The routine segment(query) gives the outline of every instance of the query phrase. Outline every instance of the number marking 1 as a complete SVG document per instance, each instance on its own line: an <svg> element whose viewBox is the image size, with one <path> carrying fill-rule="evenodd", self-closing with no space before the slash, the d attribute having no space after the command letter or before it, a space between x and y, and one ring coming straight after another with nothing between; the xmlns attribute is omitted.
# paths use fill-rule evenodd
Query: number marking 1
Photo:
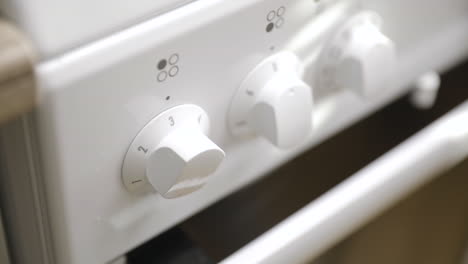
<svg viewBox="0 0 468 264"><path fill-rule="evenodd" d="M278 66L275 61L274 63L273 61L272 65L273 71L276 72L278 71Z"/></svg>

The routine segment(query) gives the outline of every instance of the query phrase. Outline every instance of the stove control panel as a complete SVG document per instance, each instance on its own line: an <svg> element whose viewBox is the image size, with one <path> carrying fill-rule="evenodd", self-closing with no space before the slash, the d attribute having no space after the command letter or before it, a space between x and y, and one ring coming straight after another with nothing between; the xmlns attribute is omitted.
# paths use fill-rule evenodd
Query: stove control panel
<svg viewBox="0 0 468 264"><path fill-rule="evenodd" d="M42 191L46 205L44 234L50 230L54 258L57 263L82 264L103 264L122 255L233 192L259 179L275 168L325 140L409 91L410 84L424 72L446 70L468 54L468 2L464 0L314 0L218 0L186 1L175 1L188 4L127 27L123 30L66 51L59 56L45 55L36 68L40 102L34 117L37 146L37 157L41 171L38 189ZM38 223L24 223L24 231ZM40 247L28 244L24 249ZM23 160L33 165L32 158Z"/></svg>

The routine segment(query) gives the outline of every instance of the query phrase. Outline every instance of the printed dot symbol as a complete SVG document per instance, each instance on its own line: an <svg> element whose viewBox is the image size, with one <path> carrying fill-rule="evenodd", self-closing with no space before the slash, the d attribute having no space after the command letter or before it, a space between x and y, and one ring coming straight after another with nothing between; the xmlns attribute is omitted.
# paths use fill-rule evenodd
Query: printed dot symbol
<svg viewBox="0 0 468 264"><path fill-rule="evenodd" d="M178 66L174 66L170 68L169 71L169 76L173 77L176 76L179 70L179 67Z"/></svg>
<svg viewBox="0 0 468 264"><path fill-rule="evenodd" d="M284 19L283 18L279 18L276 22L275 25L276 28L280 28L284 23Z"/></svg>
<svg viewBox="0 0 468 264"><path fill-rule="evenodd" d="M270 22L267 26L266 28L266 32L271 32L274 28L275 24L274 26L274 23Z"/></svg>
<svg viewBox="0 0 468 264"><path fill-rule="evenodd" d="M167 60L165 59L161 59L163 60L160 60L157 66L157 67L159 70L163 70L166 66L167 64Z"/></svg>
<svg viewBox="0 0 468 264"><path fill-rule="evenodd" d="M273 11L270 11L267 15L267 21L271 22L274 18L275 20L276 14L276 12L272 10Z"/></svg>
<svg viewBox="0 0 468 264"><path fill-rule="evenodd" d="M283 14L284 16L285 10L286 10L284 6L281 6L279 9L278 7L277 14L280 18Z"/></svg>
<svg viewBox="0 0 468 264"><path fill-rule="evenodd" d="M269 22L266 27L266 32L272 32L275 27L278 28L282 27L285 21L283 17L286 11L286 7L285 6L281 6L274 10L270 11L267 15L267 21Z"/></svg>
<svg viewBox="0 0 468 264"><path fill-rule="evenodd" d="M179 61L179 56L177 53L173 53L175 54L170 55L168 59L162 59L158 62L157 67L159 71L157 75L157 80L160 82L165 82L167 78L171 77L175 77L178 73L180 68L176 65ZM166 100L170 100L170 97L167 97Z"/></svg>
<svg viewBox="0 0 468 264"><path fill-rule="evenodd" d="M172 97L168 96L164 99L167 101L171 99L170 98Z"/></svg>
<svg viewBox="0 0 468 264"><path fill-rule="evenodd" d="M158 74L157 78L159 82L161 82L165 81L168 75L166 71L162 71Z"/></svg>
<svg viewBox="0 0 468 264"><path fill-rule="evenodd" d="M172 65L176 64L179 60L179 56L178 54L174 54L172 55L171 55L169 59L169 63Z"/></svg>

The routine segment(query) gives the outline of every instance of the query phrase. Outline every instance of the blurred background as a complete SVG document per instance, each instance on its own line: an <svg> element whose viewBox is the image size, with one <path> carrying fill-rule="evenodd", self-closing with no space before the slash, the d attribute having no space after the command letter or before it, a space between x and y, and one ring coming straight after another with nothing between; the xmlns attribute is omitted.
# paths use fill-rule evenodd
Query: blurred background
<svg viewBox="0 0 468 264"><path fill-rule="evenodd" d="M408 96L403 97L376 113L293 160L260 180L220 201L146 244L129 253L128 258L130 264L163 263L215 263L225 258L280 222L319 196L461 103L468 97L468 62L442 75L441 89L434 108L427 110L417 110L410 104ZM468 263L464 258L468 240L468 162L466 161L456 167L437 177L431 182L393 207L315 260L309 260L313 264L369 264L373 263L386 264L412 264L416 263L433 264L463 264Z"/></svg>

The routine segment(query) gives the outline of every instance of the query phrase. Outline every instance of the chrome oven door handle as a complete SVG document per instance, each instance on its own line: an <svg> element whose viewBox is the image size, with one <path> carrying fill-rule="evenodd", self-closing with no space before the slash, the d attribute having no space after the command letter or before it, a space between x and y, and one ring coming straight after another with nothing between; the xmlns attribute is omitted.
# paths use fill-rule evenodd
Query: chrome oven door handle
<svg viewBox="0 0 468 264"><path fill-rule="evenodd" d="M221 262L225 264L242 263L303 263L316 257L347 236L370 221L379 214L435 177L441 172L456 165L468 156L468 101L467 101L379 158L283 221Z"/></svg>

